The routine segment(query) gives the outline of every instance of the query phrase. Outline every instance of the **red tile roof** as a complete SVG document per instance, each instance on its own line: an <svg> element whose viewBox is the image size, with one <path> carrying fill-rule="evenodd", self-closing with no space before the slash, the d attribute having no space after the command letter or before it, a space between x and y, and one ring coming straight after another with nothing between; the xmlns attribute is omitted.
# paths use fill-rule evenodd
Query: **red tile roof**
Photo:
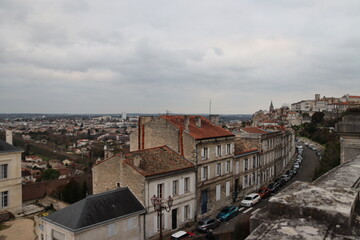
<svg viewBox="0 0 360 240"><path fill-rule="evenodd" d="M188 116L189 118L189 132L190 136L197 140L200 139L216 138L220 137L235 136L234 134L227 130L215 125L209 121L209 120L204 117L198 116ZM184 122L185 116L183 115L162 115L161 117L177 127L178 128L184 128ZM196 122L196 117L200 117L201 119L201 127L197 127Z"/></svg>
<svg viewBox="0 0 360 240"><path fill-rule="evenodd" d="M241 130L245 131L247 133L253 133L261 134L265 134L269 133L257 127L246 127Z"/></svg>
<svg viewBox="0 0 360 240"><path fill-rule="evenodd" d="M138 151L128 153L124 162L133 168L143 176L151 176L169 172L172 172L185 169L194 168L194 165L189 161L184 158L179 154L166 146L157 147ZM136 157L140 159L140 163L139 166L135 166Z"/></svg>
<svg viewBox="0 0 360 240"><path fill-rule="evenodd" d="M349 98L360 98L360 96L349 96Z"/></svg>

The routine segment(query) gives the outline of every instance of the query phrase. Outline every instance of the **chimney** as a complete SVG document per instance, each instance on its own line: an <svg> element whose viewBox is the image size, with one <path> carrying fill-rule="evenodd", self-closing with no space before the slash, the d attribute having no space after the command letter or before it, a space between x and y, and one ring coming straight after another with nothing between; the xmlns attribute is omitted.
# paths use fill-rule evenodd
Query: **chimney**
<svg viewBox="0 0 360 240"><path fill-rule="evenodd" d="M196 126L200 128L201 126L201 116L195 116L195 118Z"/></svg>
<svg viewBox="0 0 360 240"><path fill-rule="evenodd" d="M187 131L189 131L189 123L190 119L189 121L189 116L185 115L184 118L184 129Z"/></svg>
<svg viewBox="0 0 360 240"><path fill-rule="evenodd" d="M12 134L13 130L7 129L6 132L6 142L9 144L13 145L13 132Z"/></svg>
<svg viewBox="0 0 360 240"><path fill-rule="evenodd" d="M219 125L220 120L220 116L216 114L217 115L210 115L210 121L216 125Z"/></svg>
<svg viewBox="0 0 360 240"><path fill-rule="evenodd" d="M137 155L134 157L134 166L138 168L140 168L141 160L141 156Z"/></svg>

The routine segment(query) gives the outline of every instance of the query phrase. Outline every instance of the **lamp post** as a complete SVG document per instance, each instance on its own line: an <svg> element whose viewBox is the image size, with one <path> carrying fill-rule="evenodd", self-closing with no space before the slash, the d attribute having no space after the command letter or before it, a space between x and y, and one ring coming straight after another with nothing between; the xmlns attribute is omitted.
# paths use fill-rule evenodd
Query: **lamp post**
<svg viewBox="0 0 360 240"><path fill-rule="evenodd" d="M152 204L154 207L154 209L157 213L159 218L160 226L160 230L159 239L162 240L163 240L162 231L162 211L163 209L167 211L168 212L170 211L173 204L173 199L169 196L166 203L163 203L161 198L157 197L154 195L151 199Z"/></svg>

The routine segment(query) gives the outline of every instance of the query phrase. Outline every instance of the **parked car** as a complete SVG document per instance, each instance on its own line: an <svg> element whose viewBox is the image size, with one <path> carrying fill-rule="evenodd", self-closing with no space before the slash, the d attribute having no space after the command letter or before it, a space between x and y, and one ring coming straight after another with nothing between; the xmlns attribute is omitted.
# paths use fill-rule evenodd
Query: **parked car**
<svg viewBox="0 0 360 240"><path fill-rule="evenodd" d="M222 209L221 210L217 215L217 219L219 219L221 221L226 221L237 215L238 213L239 208L236 206L227 206Z"/></svg>
<svg viewBox="0 0 360 240"><path fill-rule="evenodd" d="M296 175L298 172L298 168L294 168L292 169L293 175Z"/></svg>
<svg viewBox="0 0 360 240"><path fill-rule="evenodd" d="M269 190L270 188L271 193L273 193L277 192L280 188L280 186L278 182L275 182L270 184L268 186Z"/></svg>
<svg viewBox="0 0 360 240"><path fill-rule="evenodd" d="M173 240L178 240L189 239L193 237L194 235L195 237L195 234L191 232L179 231L177 232L173 234L172 234L170 239Z"/></svg>
<svg viewBox="0 0 360 240"><path fill-rule="evenodd" d="M200 220L199 220L197 224L197 231L203 232L207 232L209 229L213 229L219 226L220 225L220 221L218 219L208 218L204 218Z"/></svg>
<svg viewBox="0 0 360 240"><path fill-rule="evenodd" d="M284 178L281 177L277 179L276 178L275 182L278 183L278 184L281 188L286 182Z"/></svg>
<svg viewBox="0 0 360 240"><path fill-rule="evenodd" d="M316 154L317 156L321 156L322 155L320 151L317 151Z"/></svg>
<svg viewBox="0 0 360 240"><path fill-rule="evenodd" d="M257 193L251 193L253 194L246 195L244 199L242 200L240 204L241 206L250 207L254 205L260 201L261 199L260 195Z"/></svg>
<svg viewBox="0 0 360 240"><path fill-rule="evenodd" d="M291 177L289 174L284 174L280 177L283 179L287 182L288 181L292 178Z"/></svg>
<svg viewBox="0 0 360 240"><path fill-rule="evenodd" d="M295 162L293 167L298 169L300 167L299 163L297 163Z"/></svg>
<svg viewBox="0 0 360 240"><path fill-rule="evenodd" d="M260 194L261 199L263 199L267 197L271 194L271 191L268 187L265 186L261 187L258 191L259 196Z"/></svg>

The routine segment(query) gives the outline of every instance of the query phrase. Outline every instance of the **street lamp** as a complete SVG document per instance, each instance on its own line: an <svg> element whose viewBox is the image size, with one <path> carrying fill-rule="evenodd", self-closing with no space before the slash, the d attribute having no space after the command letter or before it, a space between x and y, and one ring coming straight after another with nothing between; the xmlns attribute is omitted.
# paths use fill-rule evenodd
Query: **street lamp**
<svg viewBox="0 0 360 240"><path fill-rule="evenodd" d="M170 212L171 208L173 204L173 200L170 195L167 200L167 205L164 203L163 203L161 198L157 197L155 195L151 198L151 202L154 207L154 210L157 212L160 223L160 232L159 239L162 240L163 240L162 231L162 211L163 209L167 211L168 212Z"/></svg>

